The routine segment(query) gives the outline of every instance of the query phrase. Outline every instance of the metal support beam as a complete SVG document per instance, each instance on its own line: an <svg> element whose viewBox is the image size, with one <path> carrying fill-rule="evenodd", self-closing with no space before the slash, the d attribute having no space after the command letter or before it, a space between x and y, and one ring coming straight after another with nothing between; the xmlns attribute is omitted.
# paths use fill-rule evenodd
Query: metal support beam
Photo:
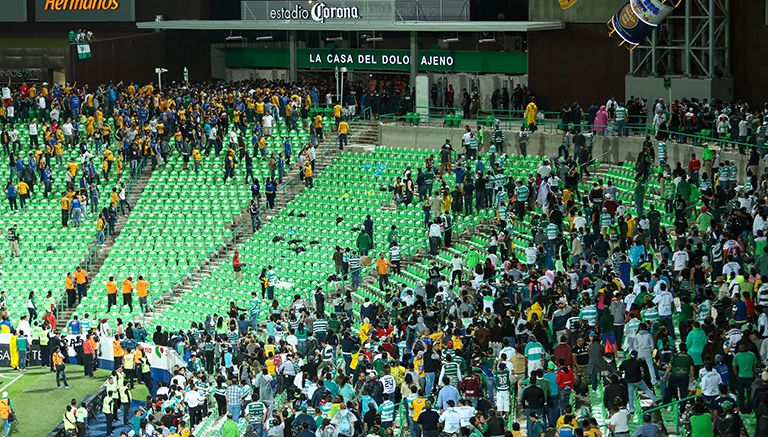
<svg viewBox="0 0 768 437"><path fill-rule="evenodd" d="M631 74L637 76L657 76L661 74L692 78L714 78L722 75L729 76L731 67L730 50L730 0L686 0L680 7L633 51Z"/></svg>
<svg viewBox="0 0 768 437"><path fill-rule="evenodd" d="M690 39L691 27L691 2L687 1L685 3L685 44L683 60L683 68L685 76L690 76L691 72L690 63L690 59L691 43Z"/></svg>
<svg viewBox="0 0 768 437"><path fill-rule="evenodd" d="M418 41L417 36L419 32L413 31L410 34L410 78L409 82L411 87L415 87L415 83L418 69L417 69L419 61L418 58Z"/></svg>
<svg viewBox="0 0 768 437"><path fill-rule="evenodd" d="M656 47L657 41L657 35L658 31L653 31L651 35L651 70L652 76L658 76L658 72L657 51Z"/></svg>
<svg viewBox="0 0 768 437"><path fill-rule="evenodd" d="M715 76L715 24L716 16L717 16L715 8L715 0L709 0L709 14L710 16L708 22L708 67L709 71L708 78L714 78Z"/></svg>
<svg viewBox="0 0 768 437"><path fill-rule="evenodd" d="M731 71L731 54L729 49L730 45L730 38L731 33L730 24L730 19L727 17L730 17L730 0L723 0L723 10L725 18L724 29L724 44L726 48L725 52L724 61L725 74L729 75ZM766 5L766 14L768 14L768 2Z"/></svg>
<svg viewBox="0 0 768 437"><path fill-rule="evenodd" d="M288 31L289 49L289 82L297 82L297 36L295 30Z"/></svg>

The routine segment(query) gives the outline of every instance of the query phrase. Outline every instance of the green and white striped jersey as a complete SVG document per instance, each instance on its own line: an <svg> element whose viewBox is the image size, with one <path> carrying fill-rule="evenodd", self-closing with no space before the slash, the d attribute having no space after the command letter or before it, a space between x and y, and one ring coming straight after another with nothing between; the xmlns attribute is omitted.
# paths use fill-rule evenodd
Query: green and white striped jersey
<svg viewBox="0 0 768 437"><path fill-rule="evenodd" d="M265 404L260 401L256 401L251 403L247 405L246 413L248 420L250 424L260 425L263 424L263 420L265 409Z"/></svg>
<svg viewBox="0 0 768 437"><path fill-rule="evenodd" d="M510 381L509 372L505 370L501 371L493 371L494 375L494 385L497 391L502 392L509 392L510 386Z"/></svg>
<svg viewBox="0 0 768 437"><path fill-rule="evenodd" d="M382 422L393 422L395 413L395 404L390 400L385 401L379 406L378 411L380 413Z"/></svg>

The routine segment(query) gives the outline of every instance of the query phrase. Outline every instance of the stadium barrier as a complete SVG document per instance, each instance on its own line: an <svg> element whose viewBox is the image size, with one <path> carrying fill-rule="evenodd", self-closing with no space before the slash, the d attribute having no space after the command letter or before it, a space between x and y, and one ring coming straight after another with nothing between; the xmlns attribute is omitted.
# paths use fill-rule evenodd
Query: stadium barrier
<svg viewBox="0 0 768 437"><path fill-rule="evenodd" d="M178 353L172 348L164 346L158 346L148 342L139 342L136 346L149 361L153 381L170 381L172 372L175 366L186 367L186 363ZM0 367L7 368L17 368L19 356L16 344L17 336L10 334L0 334ZM97 360L99 369L114 370L113 337L101 337L99 341ZM67 351L68 363L73 364L81 364L82 346L85 337L82 333L78 335L66 335L68 347ZM42 365L42 349L37 339L29 343L27 367L38 366Z"/></svg>
<svg viewBox="0 0 768 437"><path fill-rule="evenodd" d="M88 411L88 422L92 421L100 414L104 398L106 395L106 390L105 386L102 386L94 393L84 399L82 403ZM68 435L64 429L64 424L62 420L51 432L48 433L47 437L65 437Z"/></svg>

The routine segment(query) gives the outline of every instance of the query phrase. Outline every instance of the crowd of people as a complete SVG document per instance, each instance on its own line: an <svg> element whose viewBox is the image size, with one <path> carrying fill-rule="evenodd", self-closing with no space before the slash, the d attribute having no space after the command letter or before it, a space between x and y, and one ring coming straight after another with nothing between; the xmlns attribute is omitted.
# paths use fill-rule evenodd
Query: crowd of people
<svg viewBox="0 0 768 437"><path fill-rule="evenodd" d="M388 280L389 272L400 267L396 226L375 263L384 300L365 300L356 315L351 291L360 284L360 256L343 252L333 256L337 274L358 276L352 287L328 296L319 288L310 302L298 295L284 308L270 296L268 320L259 320L264 295L254 291L250 302L236 302L177 333L155 327L151 342L175 349L188 365L173 369L170 382L154 382L138 344L151 336L133 321L112 331L109 321L74 316L67 324L68 333L84 340L73 347L86 372L92 371L97 338L114 337L115 367L101 411L109 424L122 417L136 435L185 435L211 414L221 417L223 435L271 436L386 436L405 428L412 435L541 436L553 428L559 436L599 436L606 429L617 437L628 437L633 414L644 414L636 436L655 437L663 425L649 406L679 401L679 411L694 435L746 436L748 416L753 436L768 432L768 288L760 276L768 271L766 176L758 158L744 179L710 147L685 167L667 162L664 143L650 139L638 157L634 205L623 204L614 182L589 175L589 135L600 133L601 108L595 112L594 129L570 129L560 155L542 158L534 174L510 175L503 172L510 155L526 154L525 139L538 118L534 98L525 104L529 126L509 142L497 125L487 133L467 127L461 150L447 142L413 174L408 171L391 186L395 202L421 203L430 257L452 245L452 217L488 207L497 212L485 251L452 254L449 266L432 259L428 277L414 288ZM67 192L61 198L62 226L77 225L74 208L97 213L90 190L120 173L125 162L135 175L143 162L161 166L170 153L180 153L186 162L222 156L223 180L233 177L236 163L260 158L290 161L294 145L268 152L265 139L279 118L291 127L306 123L312 139L296 159L311 163L314 143L324 134L308 115L322 94L315 86L261 83L191 85L157 92L151 85L118 84L95 88L26 86L3 94L2 139L18 194L33 179L52 162L67 169ZM35 310L8 329L50 348L42 355L64 387L67 337L57 334L46 300L46 316L39 322L33 294L29 296ZM761 120L762 114L743 105L697 105L719 122L723 115ZM18 124L26 125L33 156L17 167ZM147 385L152 396L132 415L130 389L136 379ZM148 281L122 277L124 304L132 313L132 290L147 293ZM120 178L100 230L109 229L109 209L130 211ZM82 295L83 271L75 271L64 283L70 306ZM77 404L67 406L64 423L71 435L80 435ZM579 409L600 398L608 414L603 423ZM365 222L355 243L361 256L374 247ZM527 248L513 244L520 222L530 231ZM117 304L117 279L109 279L108 309ZM358 102L333 108L339 124ZM79 157L65 166L60 151L77 148ZM623 115L617 102L605 108L607 119ZM759 140L761 127L747 126L747 142ZM96 172L92 154L103 156L102 172ZM267 201L272 190L279 172L266 181ZM645 208L646 200L665 199L664 206ZM261 198L258 180L251 180L255 200ZM650 192L654 180L660 181L661 192ZM86 123L84 136L74 123Z"/></svg>
<svg viewBox="0 0 768 437"><path fill-rule="evenodd" d="M504 154L495 160L489 175L476 167L496 152L480 141L473 167L464 161L471 150L456 154L449 142L442 146L440 167L429 159L413 183L408 173L391 188L397 202L425 201L425 222L434 252L452 243L445 233L452 214L463 214L474 208L495 208L498 216L486 252L453 256L447 273L435 261L423 284L415 288L381 279L399 264L396 226L386 238L393 251L380 253L376 266L385 299L377 303L365 300L357 317L349 290L330 296L332 309L323 290L317 290L311 303L298 295L288 308L272 302L268 321L258 319L262 296L254 292L250 303L232 303L226 314L216 314L182 332L166 335L160 330L154 342L175 347L190 363L178 372L197 392L187 409L191 426L210 413L226 417L223 432L239 433L237 423L246 424L246 435L388 435L395 427L408 428L411 435L513 435L523 429L527 435L545 435L549 427L561 435L594 435L606 428L615 436L628 436L632 414L678 399L683 422L695 434L746 435L745 415L754 421L754 436L765 431L768 402L768 313L768 288L759 275L767 266L764 183L744 191L721 176L726 165L714 166L713 184L701 186L700 168L674 172L666 188L674 193L675 230L662 227L662 212L654 206L644 211L645 191L635 192L636 205L622 205L615 184L596 179L588 193L581 190L578 157L583 146L577 139L575 153L544 160L535 173L525 178L503 176ZM513 223L529 219L532 245L523 249L512 245ZM635 435L654 436L661 432L659 419L651 412L645 413ZM604 424L577 409L599 398L608 413ZM467 187L486 177L493 180L490 197L465 196ZM354 275L361 259L340 251L337 273ZM702 190L702 209L692 214L691 183ZM364 223L356 244L361 254L372 249ZM656 163L657 156L647 147L643 158ZM638 186L644 187L651 179L638 172ZM185 390L178 384L172 387L180 401ZM456 199L469 200L457 209Z"/></svg>

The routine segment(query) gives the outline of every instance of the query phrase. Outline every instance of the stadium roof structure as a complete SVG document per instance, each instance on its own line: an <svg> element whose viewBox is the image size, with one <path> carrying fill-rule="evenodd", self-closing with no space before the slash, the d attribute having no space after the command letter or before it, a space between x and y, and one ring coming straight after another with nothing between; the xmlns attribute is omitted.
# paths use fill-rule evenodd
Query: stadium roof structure
<svg viewBox="0 0 768 437"><path fill-rule="evenodd" d="M378 22L363 21L359 22L309 22L262 20L171 20L167 21L136 22L137 29L150 30L217 30L296 31L365 31L398 32L520 32L556 30L564 28L565 23L556 21L412 21Z"/></svg>

